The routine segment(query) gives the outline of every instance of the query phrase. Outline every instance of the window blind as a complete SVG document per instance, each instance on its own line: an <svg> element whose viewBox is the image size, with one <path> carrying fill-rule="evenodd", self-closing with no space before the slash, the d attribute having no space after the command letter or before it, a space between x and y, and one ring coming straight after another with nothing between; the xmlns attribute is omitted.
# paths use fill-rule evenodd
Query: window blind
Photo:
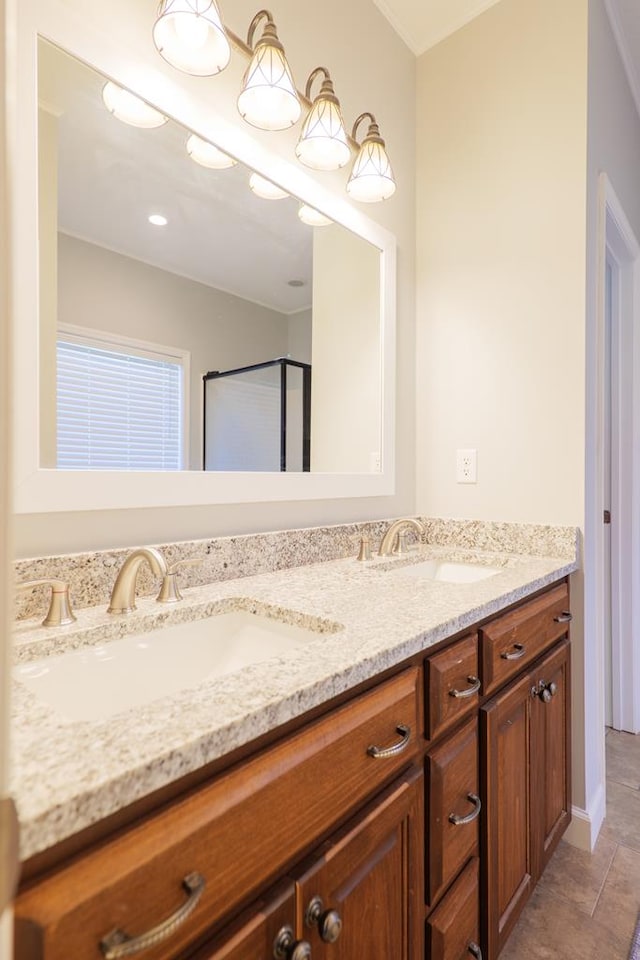
<svg viewBox="0 0 640 960"><path fill-rule="evenodd" d="M57 344L57 466L64 469L136 470L177 470L182 468L183 432L183 369L180 360L145 356L117 346L100 346L59 338Z"/></svg>

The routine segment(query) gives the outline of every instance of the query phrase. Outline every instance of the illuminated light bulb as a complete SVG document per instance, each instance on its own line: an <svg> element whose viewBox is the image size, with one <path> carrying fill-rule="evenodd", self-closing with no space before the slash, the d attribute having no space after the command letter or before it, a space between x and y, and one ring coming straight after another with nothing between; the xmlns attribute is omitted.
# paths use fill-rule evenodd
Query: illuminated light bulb
<svg viewBox="0 0 640 960"><path fill-rule="evenodd" d="M303 203L298 210L298 216L301 221L307 225L320 227L329 225L333 223L333 221L315 209Z"/></svg>
<svg viewBox="0 0 640 960"><path fill-rule="evenodd" d="M210 142L203 139L193 133L188 139L186 143L186 149L189 156L196 162L202 166L212 169L225 169L230 168L236 165L237 161L222 151Z"/></svg>
<svg viewBox="0 0 640 960"><path fill-rule="evenodd" d="M298 94L284 53L284 49L277 35L276 26L268 11L263 10L256 14L249 28L247 46L252 47L253 35L259 22L265 15L268 19L262 36L255 46L252 58L245 72L237 105L241 116L251 125L264 130L281 130L289 128L298 120L301 110Z"/></svg>
<svg viewBox="0 0 640 960"><path fill-rule="evenodd" d="M168 118L134 94L109 80L104 86L102 92L103 101L110 113L123 122L142 128L153 128L161 126L167 122Z"/></svg>
<svg viewBox="0 0 640 960"><path fill-rule="evenodd" d="M372 114L364 113L355 121L352 135L355 140L358 123L365 117L370 117L370 122L367 134L360 147L346 189L351 198L361 202L378 202L389 198L396 191L396 185L388 156L375 119Z"/></svg>
<svg viewBox="0 0 640 960"><path fill-rule="evenodd" d="M336 170L346 165L351 155L343 120L339 101L335 94L332 81L326 68L318 67L311 74L307 82L305 94L309 100L313 81L319 74L324 73L324 79L319 94L314 100L310 111L304 122L295 153L300 162L313 169L322 170Z"/></svg>
<svg viewBox="0 0 640 960"><path fill-rule="evenodd" d="M162 57L173 66L186 73L197 76L212 76L224 70L230 61L231 50L215 0L161 0L160 12L153 29L153 37L156 48Z"/></svg>
<svg viewBox="0 0 640 960"><path fill-rule="evenodd" d="M275 200L286 198L290 195L269 180L254 172L250 178L249 183L251 190L258 196L264 199Z"/></svg>
<svg viewBox="0 0 640 960"><path fill-rule="evenodd" d="M160 214L153 214L148 217L148 222L155 226L166 226L168 223L168 219L164 216Z"/></svg>

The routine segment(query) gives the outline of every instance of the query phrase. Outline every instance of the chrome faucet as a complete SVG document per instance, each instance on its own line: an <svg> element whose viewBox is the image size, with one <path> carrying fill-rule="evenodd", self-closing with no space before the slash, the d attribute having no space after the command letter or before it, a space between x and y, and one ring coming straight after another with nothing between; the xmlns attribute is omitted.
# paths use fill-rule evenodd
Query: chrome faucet
<svg viewBox="0 0 640 960"><path fill-rule="evenodd" d="M107 612L117 614L128 614L136 609L135 598L135 591L138 572L142 563L146 561L156 577L167 577L167 566L164 558L158 550L152 547L142 547L134 550L127 556L118 574L112 590L110 602Z"/></svg>
<svg viewBox="0 0 640 960"><path fill-rule="evenodd" d="M380 544L378 552L379 556L388 556L394 553L399 555L406 552L406 528L412 528L417 533L420 540L425 536L426 530L423 524L415 518L402 518L392 522L383 537Z"/></svg>

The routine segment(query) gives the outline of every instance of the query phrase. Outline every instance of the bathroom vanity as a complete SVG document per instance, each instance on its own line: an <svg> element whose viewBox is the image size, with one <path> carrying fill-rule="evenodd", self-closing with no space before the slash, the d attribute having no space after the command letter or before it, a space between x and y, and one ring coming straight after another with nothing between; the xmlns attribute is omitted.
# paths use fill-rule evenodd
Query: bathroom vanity
<svg viewBox="0 0 640 960"><path fill-rule="evenodd" d="M476 582L435 582L415 574L417 559L341 560L192 589L180 616L212 594L219 604L243 594L278 618L306 609L324 632L317 639L259 667L224 676L216 684L120 714L105 722L60 722L51 739L68 774L91 766L101 745L115 756L104 758L103 783L76 784L65 804L49 801L24 829L25 871L16 906L16 960L77 960L139 956L153 960L301 960L305 958L429 960L495 959L570 819L569 734L569 575L576 561L431 547L428 554L497 571ZM197 735L205 702L212 735L207 742ZM101 617L95 614L78 643L89 643ZM128 730L128 741L118 761L114 742ZM143 601L138 616L149 618L152 601ZM165 713L165 744L157 726ZM183 730L182 754L174 729ZM20 815L30 819L26 797Z"/></svg>

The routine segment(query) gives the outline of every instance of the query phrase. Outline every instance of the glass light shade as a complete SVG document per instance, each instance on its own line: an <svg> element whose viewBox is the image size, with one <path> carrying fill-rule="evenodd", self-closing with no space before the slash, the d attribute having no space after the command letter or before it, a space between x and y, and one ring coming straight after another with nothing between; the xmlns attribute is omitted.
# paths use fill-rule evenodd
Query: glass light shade
<svg viewBox="0 0 640 960"><path fill-rule="evenodd" d="M256 173L254 173L250 176L249 183L251 190L258 196L264 199L274 200L283 199L290 195L272 182Z"/></svg>
<svg viewBox="0 0 640 960"><path fill-rule="evenodd" d="M242 87L237 103L240 114L251 125L264 130L281 130L289 128L299 119L301 108L299 99L292 76L281 46L276 36L274 43L272 36L276 34L274 24L268 23L265 29L265 33L256 46L255 51L243 78Z"/></svg>
<svg viewBox="0 0 640 960"><path fill-rule="evenodd" d="M156 48L164 59L179 70L195 76L212 76L222 71L229 63L231 51L215 0L162 0L159 15L153 27L153 37Z"/></svg>
<svg viewBox="0 0 640 960"><path fill-rule="evenodd" d="M296 147L296 157L305 165L316 170L336 170L346 165L350 158L351 154L339 105L335 99L325 98L320 94L316 99L303 125L300 138Z"/></svg>
<svg viewBox="0 0 640 960"><path fill-rule="evenodd" d="M320 227L329 225L333 223L333 221L315 209L307 205L303 204L298 208L298 216L301 221L307 225Z"/></svg>
<svg viewBox="0 0 640 960"><path fill-rule="evenodd" d="M141 128L153 128L161 126L167 122L168 118L134 94L109 80L102 89L103 100L110 113L123 122Z"/></svg>
<svg viewBox="0 0 640 960"><path fill-rule="evenodd" d="M193 134L187 140L186 145L186 149L189 156L196 162L202 166L213 169L226 169L236 165L237 161L225 153L209 142Z"/></svg>
<svg viewBox="0 0 640 960"><path fill-rule="evenodd" d="M352 199L363 202L377 202L390 198L397 188L384 144L381 140L366 138L362 145L354 163L353 169L346 188L349 195Z"/></svg>

